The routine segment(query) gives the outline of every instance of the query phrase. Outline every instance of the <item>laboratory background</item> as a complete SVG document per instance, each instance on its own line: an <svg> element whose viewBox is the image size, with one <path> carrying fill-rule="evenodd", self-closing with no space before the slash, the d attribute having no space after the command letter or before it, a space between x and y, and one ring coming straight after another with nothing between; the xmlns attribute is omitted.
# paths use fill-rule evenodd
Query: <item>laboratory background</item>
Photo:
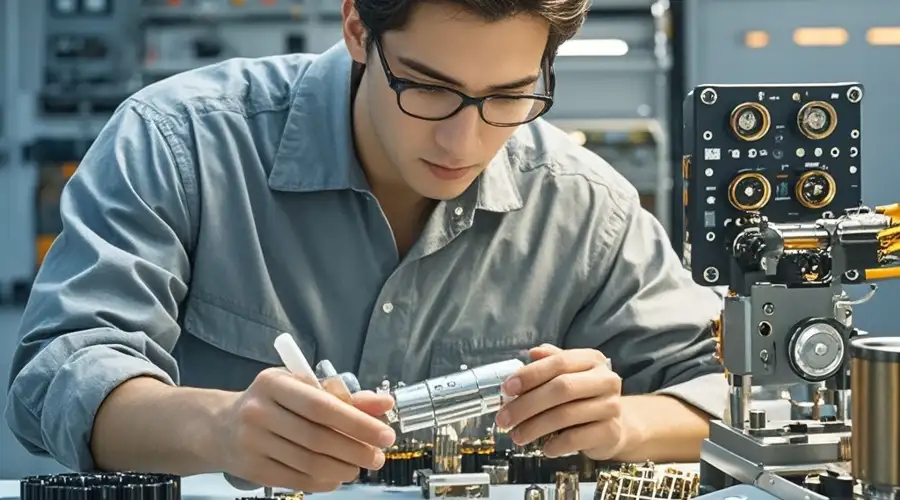
<svg viewBox="0 0 900 500"><path fill-rule="evenodd" d="M900 143L897 123L900 106L900 6L896 0L594 0L591 13L577 36L561 48L556 63L556 102L546 119L569 132L572 139L601 155L638 188L645 206L662 222L679 254L683 244L682 156L683 100L691 88L703 84L861 82L866 90L862 120L864 160L863 200L872 206L900 200ZM106 120L125 98L142 87L183 71L234 57L254 57L297 52L322 52L341 39L339 0L0 0L0 380L5 400L10 361L17 339L17 328L35 271L59 228L59 192ZM895 319L900 283L886 281L871 300L854 307L854 325L874 335L898 335ZM5 421L0 421L0 479L17 479L27 475L63 472L55 462L28 455L11 435Z"/></svg>

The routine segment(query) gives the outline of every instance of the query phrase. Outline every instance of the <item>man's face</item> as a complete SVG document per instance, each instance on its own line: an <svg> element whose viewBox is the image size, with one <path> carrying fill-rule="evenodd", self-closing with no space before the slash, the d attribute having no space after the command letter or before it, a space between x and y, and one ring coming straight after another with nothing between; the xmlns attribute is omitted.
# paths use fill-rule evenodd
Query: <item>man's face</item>
<svg viewBox="0 0 900 500"><path fill-rule="evenodd" d="M538 80L549 28L541 18L525 16L489 23L458 8L441 3L424 3L415 9L404 30L388 32L381 38L380 45L389 70L395 77L418 83L452 88L473 97L501 94L506 95L531 94L543 89ZM393 170L379 175L401 181L425 198L444 200L458 197L485 168L516 128L492 126L481 119L477 106L469 106L449 118L439 121L429 121L410 116L398 106L397 94L390 87L377 50L373 48L367 59L367 69L359 92L366 92L369 118L386 164L375 168Z"/></svg>

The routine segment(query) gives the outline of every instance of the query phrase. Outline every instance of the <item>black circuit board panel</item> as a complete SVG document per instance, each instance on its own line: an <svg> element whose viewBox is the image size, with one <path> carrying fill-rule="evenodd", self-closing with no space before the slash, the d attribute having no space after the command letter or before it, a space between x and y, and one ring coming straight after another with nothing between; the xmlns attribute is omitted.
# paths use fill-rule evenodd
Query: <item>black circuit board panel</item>
<svg viewBox="0 0 900 500"><path fill-rule="evenodd" d="M861 105L864 89L860 83L830 84L734 85L702 85L693 89L684 101L684 153L682 168L684 183L684 263L697 283L707 286L730 285L731 244L736 233L735 220L744 214L757 212L778 223L802 222L840 215L844 210L861 206Z"/></svg>

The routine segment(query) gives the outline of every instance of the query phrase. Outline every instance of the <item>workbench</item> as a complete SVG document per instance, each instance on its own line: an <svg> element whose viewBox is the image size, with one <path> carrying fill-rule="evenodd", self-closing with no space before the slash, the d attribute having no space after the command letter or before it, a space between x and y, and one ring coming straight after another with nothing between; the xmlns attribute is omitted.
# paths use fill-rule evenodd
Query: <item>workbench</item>
<svg viewBox="0 0 900 500"><path fill-rule="evenodd" d="M182 479L182 498L186 500L232 500L243 497L263 497L263 490L242 491L233 487L219 474L203 474ZM337 491L326 493L318 493L307 496L322 500L415 500L422 499L420 488L414 486L398 488L378 486L358 485L346 485ZM490 499L495 500L521 500L528 485L493 485L491 489ZM12 480L0 481L0 500L19 499L19 482ZM594 492L595 484L581 484L581 499L592 499Z"/></svg>

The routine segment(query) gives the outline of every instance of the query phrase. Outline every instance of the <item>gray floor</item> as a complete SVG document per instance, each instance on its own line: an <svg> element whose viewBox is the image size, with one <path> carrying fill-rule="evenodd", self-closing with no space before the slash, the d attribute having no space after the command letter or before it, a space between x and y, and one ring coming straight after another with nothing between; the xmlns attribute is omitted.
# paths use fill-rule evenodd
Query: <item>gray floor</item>
<svg viewBox="0 0 900 500"><path fill-rule="evenodd" d="M26 452L12 435L8 428L5 419L0 410L0 479L18 479L25 475L60 472L64 470L52 460L35 457ZM20 317L20 310L6 307L0 307L0 384L3 396L0 407L5 408L11 355L17 340L17 330Z"/></svg>

